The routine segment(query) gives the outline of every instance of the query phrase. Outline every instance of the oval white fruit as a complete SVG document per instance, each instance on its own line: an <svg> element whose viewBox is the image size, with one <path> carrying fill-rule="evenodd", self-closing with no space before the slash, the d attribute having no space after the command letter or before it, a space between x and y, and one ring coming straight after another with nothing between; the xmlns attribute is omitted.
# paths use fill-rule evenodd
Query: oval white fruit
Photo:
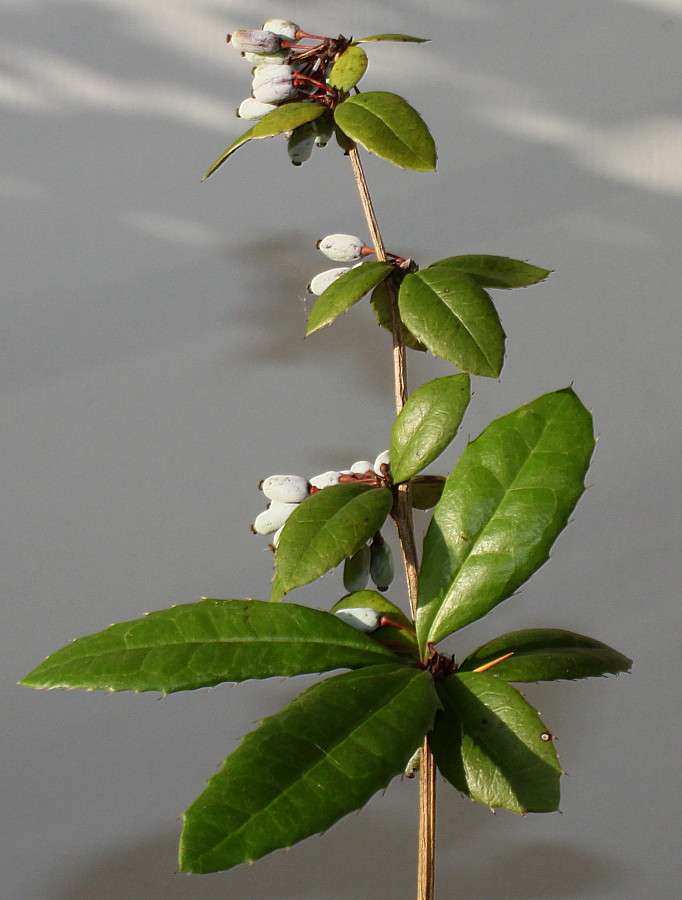
<svg viewBox="0 0 682 900"><path fill-rule="evenodd" d="M229 36L230 41L235 49L242 52L260 52L269 53L277 51L281 49L281 38L273 32L268 30L257 30L241 29L236 31Z"/></svg>
<svg viewBox="0 0 682 900"><path fill-rule="evenodd" d="M240 105L237 111L238 117L247 120L257 120L278 107L275 104L263 103L251 97L247 97Z"/></svg>
<svg viewBox="0 0 682 900"><path fill-rule="evenodd" d="M261 488L268 499L287 503L299 503L307 497L309 492L309 487L307 479L296 475L273 475L265 479L262 483Z"/></svg>
<svg viewBox="0 0 682 900"><path fill-rule="evenodd" d="M317 242L317 248L326 256L334 261L347 262L356 261L361 259L363 250L365 246L364 242L357 236L345 234L333 234L325 237Z"/></svg>
<svg viewBox="0 0 682 900"><path fill-rule="evenodd" d="M310 479L310 485L318 489L323 489L326 487L333 485L338 484L341 473L337 471L332 471L330 470Z"/></svg>
<svg viewBox="0 0 682 900"><path fill-rule="evenodd" d="M347 267L340 267L319 273L310 283L307 288L309 292L318 296L322 294L325 290L339 278L351 270Z"/></svg>
<svg viewBox="0 0 682 900"><path fill-rule="evenodd" d="M281 38L291 41L295 41L297 32L300 30L298 25L290 21L281 19L268 19L263 26L263 30L272 32Z"/></svg>
<svg viewBox="0 0 682 900"><path fill-rule="evenodd" d="M373 472L373 467L371 462L366 460L361 460L356 462L351 466L350 473L355 474L365 475L368 471Z"/></svg>
<svg viewBox="0 0 682 900"><path fill-rule="evenodd" d="M297 507L298 503L284 503L277 501L273 501L268 508L257 516L253 526L253 530L258 533L264 535L270 534L275 532L282 527L289 517Z"/></svg>
<svg viewBox="0 0 682 900"><path fill-rule="evenodd" d="M343 621L360 631L366 633L370 633L377 630L380 626L382 614L371 608L360 608L349 608L337 611L335 615Z"/></svg>
<svg viewBox="0 0 682 900"><path fill-rule="evenodd" d="M385 465L386 467L390 466L390 454L388 450L378 455L374 463L373 468L374 472L383 477L386 473L382 469Z"/></svg>

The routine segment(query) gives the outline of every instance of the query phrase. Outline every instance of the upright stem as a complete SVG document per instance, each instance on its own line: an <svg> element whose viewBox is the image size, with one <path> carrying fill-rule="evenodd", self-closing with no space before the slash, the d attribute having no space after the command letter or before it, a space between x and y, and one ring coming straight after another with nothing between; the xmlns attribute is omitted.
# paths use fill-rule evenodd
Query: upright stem
<svg viewBox="0 0 682 900"><path fill-rule="evenodd" d="M414 534L410 488L409 483L402 483L398 488L397 508L395 518L406 575L408 593L413 619L417 617L418 559ZM408 397L407 378L406 351L395 291L391 289L394 389L396 412L400 413ZM350 160L368 227L377 259L383 263L388 259L362 166L358 150L355 148L349 151Z"/></svg>
<svg viewBox="0 0 682 900"><path fill-rule="evenodd" d="M417 900L434 900L435 864L435 822L436 792L435 763L425 738L422 749L420 771L420 796L417 885ZM417 617L418 560L413 526L412 507L409 482L398 485L395 518L406 575L408 594L413 617ZM391 298L394 386L396 413L400 414L408 397L407 380L406 351L395 290L391 287ZM350 160L377 260L384 262L388 259L357 148L353 148L349 153Z"/></svg>

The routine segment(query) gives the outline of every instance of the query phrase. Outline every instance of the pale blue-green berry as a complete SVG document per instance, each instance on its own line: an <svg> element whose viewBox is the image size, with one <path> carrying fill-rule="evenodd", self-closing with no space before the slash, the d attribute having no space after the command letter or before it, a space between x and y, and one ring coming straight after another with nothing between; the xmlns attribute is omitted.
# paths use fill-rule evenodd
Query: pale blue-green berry
<svg viewBox="0 0 682 900"><path fill-rule="evenodd" d="M309 159L312 154L315 145L316 133L313 123L306 123L294 129L288 140L287 149L292 163L296 166L300 166Z"/></svg>
<svg viewBox="0 0 682 900"><path fill-rule="evenodd" d="M337 471L328 471L310 479L310 484L311 486L320 490L332 485L338 484L341 473Z"/></svg>
<svg viewBox="0 0 682 900"><path fill-rule="evenodd" d="M243 52L270 53L277 51L281 49L281 37L269 30L260 30L240 29L228 36L228 39L236 50Z"/></svg>
<svg viewBox="0 0 682 900"><path fill-rule="evenodd" d="M352 556L345 560L343 572L343 580L344 586L349 593L364 590L367 584L369 576L370 562L371 555L369 546L365 544Z"/></svg>
<svg viewBox="0 0 682 900"><path fill-rule="evenodd" d="M293 85L294 69L289 65L265 65L256 67L253 79L252 94L253 98L263 103L271 103L278 104L295 96L299 90Z"/></svg>
<svg viewBox="0 0 682 900"><path fill-rule="evenodd" d="M273 501L267 509L257 516L252 528L254 532L264 535L270 534L276 531L282 526L297 507L298 503L285 503L278 501Z"/></svg>
<svg viewBox="0 0 682 900"><path fill-rule="evenodd" d="M308 496L309 490L309 485L307 480L301 476L293 475L273 475L263 480L260 486L266 497L271 500L288 503L300 503Z"/></svg>
<svg viewBox="0 0 682 900"><path fill-rule="evenodd" d="M379 628L381 622L382 614L375 609L362 607L356 608L348 608L338 611L333 614L356 629L365 633L371 633Z"/></svg>
<svg viewBox="0 0 682 900"><path fill-rule="evenodd" d="M416 772L420 770L421 754L421 748L419 748L413 755L408 762L405 768L404 773L405 777L409 778L413 778Z"/></svg>
<svg viewBox="0 0 682 900"><path fill-rule="evenodd" d="M368 471L371 472L373 471L372 462L365 460L361 460L356 462L351 466L350 473L353 474L365 475Z"/></svg>
<svg viewBox="0 0 682 900"><path fill-rule="evenodd" d="M313 124L317 134L315 141L318 147L324 147L332 138L334 134L334 129L333 122L324 115L321 115L318 119L314 120Z"/></svg>
<svg viewBox="0 0 682 900"><path fill-rule="evenodd" d="M383 467L388 467L390 464L390 455L388 450L378 455L372 468L377 475L385 476L386 472Z"/></svg>
<svg viewBox="0 0 682 900"><path fill-rule="evenodd" d="M294 23L287 20L279 19L268 19L263 26L264 30L272 32L281 38L291 41L295 41L299 26Z"/></svg>
<svg viewBox="0 0 682 900"><path fill-rule="evenodd" d="M285 63L290 54L288 50L283 49L270 54L263 53L244 52L244 59L255 66L267 65L281 65Z"/></svg>
<svg viewBox="0 0 682 900"><path fill-rule="evenodd" d="M307 287L309 293L319 296L332 284L339 278L351 270L347 267L340 267L319 273L310 283Z"/></svg>
<svg viewBox="0 0 682 900"><path fill-rule="evenodd" d="M365 246L363 241L358 237L346 234L331 234L319 240L316 245L319 250L326 256L335 261L348 262L360 260L363 254L362 252Z"/></svg>
<svg viewBox="0 0 682 900"><path fill-rule="evenodd" d="M379 591L386 591L394 579L394 568L391 548L383 539L373 541L370 548L370 575L373 583Z"/></svg>
<svg viewBox="0 0 682 900"><path fill-rule="evenodd" d="M263 103L249 96L242 102L237 110L237 116L246 120L257 120L262 118L263 116L277 108L276 104L267 103Z"/></svg>
<svg viewBox="0 0 682 900"><path fill-rule="evenodd" d="M284 77L293 77L294 70L291 65L287 64L283 65L277 64L261 64L253 68L252 73L252 87L255 88L263 84L270 82L273 78L278 79Z"/></svg>

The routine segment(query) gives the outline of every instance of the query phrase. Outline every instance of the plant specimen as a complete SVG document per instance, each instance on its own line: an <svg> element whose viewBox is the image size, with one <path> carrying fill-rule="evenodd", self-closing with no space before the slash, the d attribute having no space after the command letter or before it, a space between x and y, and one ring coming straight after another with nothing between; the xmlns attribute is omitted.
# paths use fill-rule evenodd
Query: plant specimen
<svg viewBox="0 0 682 900"><path fill-rule="evenodd" d="M420 777L419 899L433 898L436 770L458 791L487 806L523 813L557 810L561 769L550 731L513 683L589 677L628 671L631 660L595 639L558 629L538 628L504 634L456 660L437 649L440 641L482 617L515 592L544 562L580 497L595 441L591 416L570 387L550 392L492 422L464 451L448 478L424 472L454 440L471 398L471 376L498 378L504 362L505 334L489 292L531 286L544 280L550 272L519 260L490 255L458 254L425 264L386 249L361 165L360 147L402 168L426 172L436 169L436 146L422 117L395 92L358 90L369 61L363 45L379 41L423 43L421 38L385 33L353 40L311 35L289 21L273 19L257 30L239 30L228 38L253 66L252 94L239 105L238 116L253 123L210 167L207 178L248 141L284 135L291 161L299 167L320 147L352 166L370 238L334 233L317 241L318 250L336 265L313 277L308 290L317 297L308 317L307 334L314 334L367 296L379 322L392 336L396 411L388 449L343 471L268 476L260 485L268 505L251 526L259 534L271 536L275 567L270 600L212 599L171 607L77 640L47 658L21 682L32 687L174 692L257 678L348 670L321 680L247 736L185 813L180 846L180 868L196 874L228 869L323 831L403 773ZM342 564L346 594L328 611L284 601L289 594ZM407 352L429 352L455 366L455 373L432 380L407 394ZM394 580L394 561L382 530L389 520L396 526L405 576L406 610L385 595ZM414 536L413 509L434 510L419 554Z"/></svg>

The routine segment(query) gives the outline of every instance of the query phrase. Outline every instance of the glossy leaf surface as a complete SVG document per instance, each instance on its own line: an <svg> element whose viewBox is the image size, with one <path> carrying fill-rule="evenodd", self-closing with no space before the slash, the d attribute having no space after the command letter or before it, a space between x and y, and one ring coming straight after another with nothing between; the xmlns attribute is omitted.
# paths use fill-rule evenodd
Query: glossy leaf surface
<svg viewBox="0 0 682 900"><path fill-rule="evenodd" d="M297 102L283 105L266 114L259 122L235 140L213 164L206 173L202 180L206 180L238 149L250 140L271 137L288 131L292 131L299 126L312 121L321 116L325 111L325 107L319 104L308 102Z"/></svg>
<svg viewBox="0 0 682 900"><path fill-rule="evenodd" d="M401 609L395 605L379 592L370 590L364 590L349 594L339 600L332 609L333 614L346 609L369 608L375 610L394 622L396 625L383 624L377 630L370 633L372 639L387 646L409 664L418 664L419 660L414 625Z"/></svg>
<svg viewBox="0 0 682 900"><path fill-rule="evenodd" d="M380 283L373 291L370 302L379 323L383 328L392 333L393 327L391 288L393 280L389 278ZM403 341L408 348L418 351L425 352L427 348L411 334L405 323L401 323ZM395 286L396 293L399 288Z"/></svg>
<svg viewBox="0 0 682 900"><path fill-rule="evenodd" d="M488 255L462 255L443 259L431 264L435 266L445 265L459 269L472 277L478 283L485 288L510 289L528 286L541 282L551 274L551 270L546 270L522 261L500 256Z"/></svg>
<svg viewBox="0 0 682 900"><path fill-rule="evenodd" d="M562 770L549 733L535 710L514 687L489 674L457 673L438 684L438 692L444 708L438 715L429 742L440 772L460 791L491 808L505 808L517 813L554 811L558 808L560 796L559 780Z"/></svg>
<svg viewBox="0 0 682 900"><path fill-rule="evenodd" d="M77 639L49 657L20 682L34 688L71 688L172 692L213 686L222 682L327 671L336 668L353 668L385 662L394 657L390 652L328 613L288 603L275 605L255 600L207 599L151 613L139 619L114 625L96 634Z"/></svg>
<svg viewBox="0 0 682 900"><path fill-rule="evenodd" d="M332 87L344 92L350 91L361 79L365 73L368 63L367 55L362 48L355 46L349 46L339 57L334 64L327 80Z"/></svg>
<svg viewBox="0 0 682 900"><path fill-rule="evenodd" d="M243 862L250 862L280 848L286 848L308 836L325 830L346 814L362 806L400 773L430 727L440 703L429 673L404 666L382 665L336 676L310 688L279 713L264 720L257 730L245 737L239 748L225 761L223 769L209 780L206 788L185 813L180 852L180 869L197 874L227 869Z"/></svg>
<svg viewBox="0 0 682 900"><path fill-rule="evenodd" d="M442 264L408 275L403 280L399 294L399 305L401 316L410 330L433 354L442 358L466 372L487 377L498 377L501 371L504 357L505 337L499 318L491 299L484 289L469 276L453 266Z"/></svg>
<svg viewBox="0 0 682 900"><path fill-rule="evenodd" d="M275 557L277 569L271 599L276 601L293 589L313 581L352 555L380 529L390 511L393 500L390 489L355 483L349 483L330 486L314 494L301 503L288 519L280 538Z"/></svg>
<svg viewBox="0 0 682 900"><path fill-rule="evenodd" d="M308 317L307 336L330 324L340 315L346 311L394 271L394 267L389 263L369 262L351 269L326 288L317 300Z"/></svg>
<svg viewBox="0 0 682 900"><path fill-rule="evenodd" d="M424 475L413 478L411 484L412 507L416 509L425 510L433 508L438 502L442 494L446 479L442 476L434 475Z"/></svg>
<svg viewBox="0 0 682 900"><path fill-rule="evenodd" d="M435 169L437 156L434 141L426 125L418 113L402 98L395 94L386 92L367 92L347 98L335 109L335 120L344 132L370 152L402 168L420 171L431 171Z"/></svg>
<svg viewBox="0 0 682 900"><path fill-rule="evenodd" d="M593 638L563 630L539 628L507 633L481 646L467 657L460 665L459 671L471 671L513 651L513 656L495 665L492 671L498 677L511 682L531 682L592 677L628 672L633 662L622 654Z"/></svg>
<svg viewBox="0 0 682 900"><path fill-rule="evenodd" d="M332 608L332 613L345 609L363 607L374 609L399 623L407 626L411 624L404 612L379 592L374 590L363 590L344 595Z"/></svg>
<svg viewBox="0 0 682 900"><path fill-rule="evenodd" d="M454 439L470 399L470 380L468 375L462 374L439 378L422 385L411 394L393 426L390 446L391 474L395 483L400 483L411 478L436 459Z"/></svg>
<svg viewBox="0 0 682 900"><path fill-rule="evenodd" d="M592 418L571 389L547 394L492 423L465 451L448 479L424 540L423 559L420 574L417 626L421 648L474 621L516 591L547 559L553 542L563 528L584 489L584 478L594 446Z"/></svg>
<svg viewBox="0 0 682 900"><path fill-rule="evenodd" d="M351 43L356 44L367 42L382 42L386 41L393 42L401 42L424 43L431 40L398 33L384 33L356 39Z"/></svg>

